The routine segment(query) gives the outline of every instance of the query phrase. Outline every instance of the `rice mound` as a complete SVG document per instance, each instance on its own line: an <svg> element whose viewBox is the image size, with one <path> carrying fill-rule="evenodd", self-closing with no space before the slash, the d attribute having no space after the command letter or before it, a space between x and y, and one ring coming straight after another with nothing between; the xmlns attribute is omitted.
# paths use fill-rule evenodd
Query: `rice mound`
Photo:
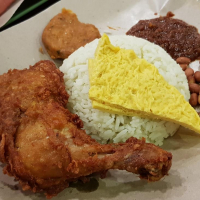
<svg viewBox="0 0 200 200"><path fill-rule="evenodd" d="M90 86L88 71L88 59L93 58L99 39L96 40L77 50L66 59L64 61L60 69L64 74L66 89L70 96L68 105L68 109L73 113L75 113L80 116L84 124L84 128L88 134L102 143L113 142L124 142L131 136L142 139L142 137L146 138L146 141L158 145L162 145L165 137L172 136L178 129L180 126L174 123L161 120L153 120L137 117L131 117L107 113L93 108L88 94ZM187 80L185 74L179 65L160 47L143 39L127 35L117 36L118 35L109 37L112 44L121 48L134 50L138 57L143 58L158 68L159 72L169 84L175 86L188 102L190 95Z"/></svg>

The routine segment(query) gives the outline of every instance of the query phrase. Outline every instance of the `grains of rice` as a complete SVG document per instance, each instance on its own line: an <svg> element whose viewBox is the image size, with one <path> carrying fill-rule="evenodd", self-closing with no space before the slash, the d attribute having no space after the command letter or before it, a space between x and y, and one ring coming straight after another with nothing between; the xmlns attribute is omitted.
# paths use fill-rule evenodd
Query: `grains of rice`
<svg viewBox="0 0 200 200"><path fill-rule="evenodd" d="M129 137L133 136L139 138L145 137L147 142L155 143L157 145L162 145L164 138L171 136L176 132L179 127L179 125L170 122L159 120L152 120L144 118L123 116L104 112L92 108L91 102L88 95L89 88L88 65L88 58L94 58L94 54L98 43L98 38L84 47L81 47L66 59L64 61L60 69L64 74L66 89L70 96L68 105L68 109L72 112L80 116L80 117L84 123L84 128L89 135L103 143L110 141L113 142L125 142ZM135 37L123 35L124 36L110 36L111 43L116 46L127 49L133 49L138 56L138 57L143 58L157 67L160 73L168 83L176 87L188 102L190 96L186 76L178 64L160 47L143 39Z"/></svg>

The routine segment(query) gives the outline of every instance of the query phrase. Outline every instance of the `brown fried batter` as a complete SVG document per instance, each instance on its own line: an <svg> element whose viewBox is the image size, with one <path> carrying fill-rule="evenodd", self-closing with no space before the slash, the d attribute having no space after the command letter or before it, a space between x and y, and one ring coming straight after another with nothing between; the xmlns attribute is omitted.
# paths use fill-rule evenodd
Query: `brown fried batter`
<svg viewBox="0 0 200 200"><path fill-rule="evenodd" d="M126 170L133 173L139 174L141 179L146 179L150 181L157 181L167 174L171 166L172 154L152 144L148 144L143 140L138 140L135 138L130 138L124 143L103 145L98 143L82 130L83 124L77 115L70 113L65 107L69 97L64 86L63 74L49 61L40 61L29 69L21 70L11 70L7 73L0 76L0 161L7 164L4 169L4 173L13 176L19 181L22 186L23 190L31 190L34 192L44 192L48 198L54 196L67 187L69 182L83 178L95 172L103 174L110 169L115 169Z"/></svg>
<svg viewBox="0 0 200 200"><path fill-rule="evenodd" d="M64 59L66 58L76 50L80 47L83 46L97 38L100 38L101 36L98 30L94 25L90 24L81 23L78 19L76 15L76 14L69 10L63 9L62 12L57 15L53 18L45 28L43 32L42 39L44 45L48 53L51 57L52 59L56 59L59 58Z"/></svg>

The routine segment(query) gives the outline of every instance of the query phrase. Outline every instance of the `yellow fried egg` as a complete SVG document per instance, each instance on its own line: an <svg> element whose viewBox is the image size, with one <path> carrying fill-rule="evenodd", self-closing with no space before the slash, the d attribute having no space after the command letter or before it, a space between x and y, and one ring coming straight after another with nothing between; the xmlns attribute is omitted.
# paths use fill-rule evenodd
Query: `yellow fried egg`
<svg viewBox="0 0 200 200"><path fill-rule="evenodd" d="M160 76L157 68L143 59L138 58L134 51L132 50L121 49L112 45L107 35L104 34L100 40L95 53L95 58L89 60L89 74L90 84L89 97L92 101L93 108L94 108L111 113L129 116L137 116L170 121L181 125L197 132L200 133L200 119L197 113L185 99L183 95L173 86L167 83L161 74Z"/></svg>

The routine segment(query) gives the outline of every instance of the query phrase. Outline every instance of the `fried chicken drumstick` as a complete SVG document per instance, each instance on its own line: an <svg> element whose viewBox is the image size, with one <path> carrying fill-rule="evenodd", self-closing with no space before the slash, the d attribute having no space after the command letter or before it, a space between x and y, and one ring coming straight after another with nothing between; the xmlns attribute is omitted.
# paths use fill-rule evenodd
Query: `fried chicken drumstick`
<svg viewBox="0 0 200 200"><path fill-rule="evenodd" d="M31 190L34 192L44 192L48 198L54 196L67 187L69 182L81 179L93 173L98 172L103 175L108 169L115 169L126 170L133 173L139 174L140 178L152 181L157 181L167 174L171 166L172 154L152 144L145 143L145 141L134 138L130 138L124 143L103 145L98 143L82 130L83 124L77 115L71 113L65 108L69 96L65 90L63 75L55 66L51 61L40 61L29 69L19 70L11 70L7 73L0 76L0 161L7 164L4 169L4 173L14 177L19 181L22 186L23 190Z"/></svg>

